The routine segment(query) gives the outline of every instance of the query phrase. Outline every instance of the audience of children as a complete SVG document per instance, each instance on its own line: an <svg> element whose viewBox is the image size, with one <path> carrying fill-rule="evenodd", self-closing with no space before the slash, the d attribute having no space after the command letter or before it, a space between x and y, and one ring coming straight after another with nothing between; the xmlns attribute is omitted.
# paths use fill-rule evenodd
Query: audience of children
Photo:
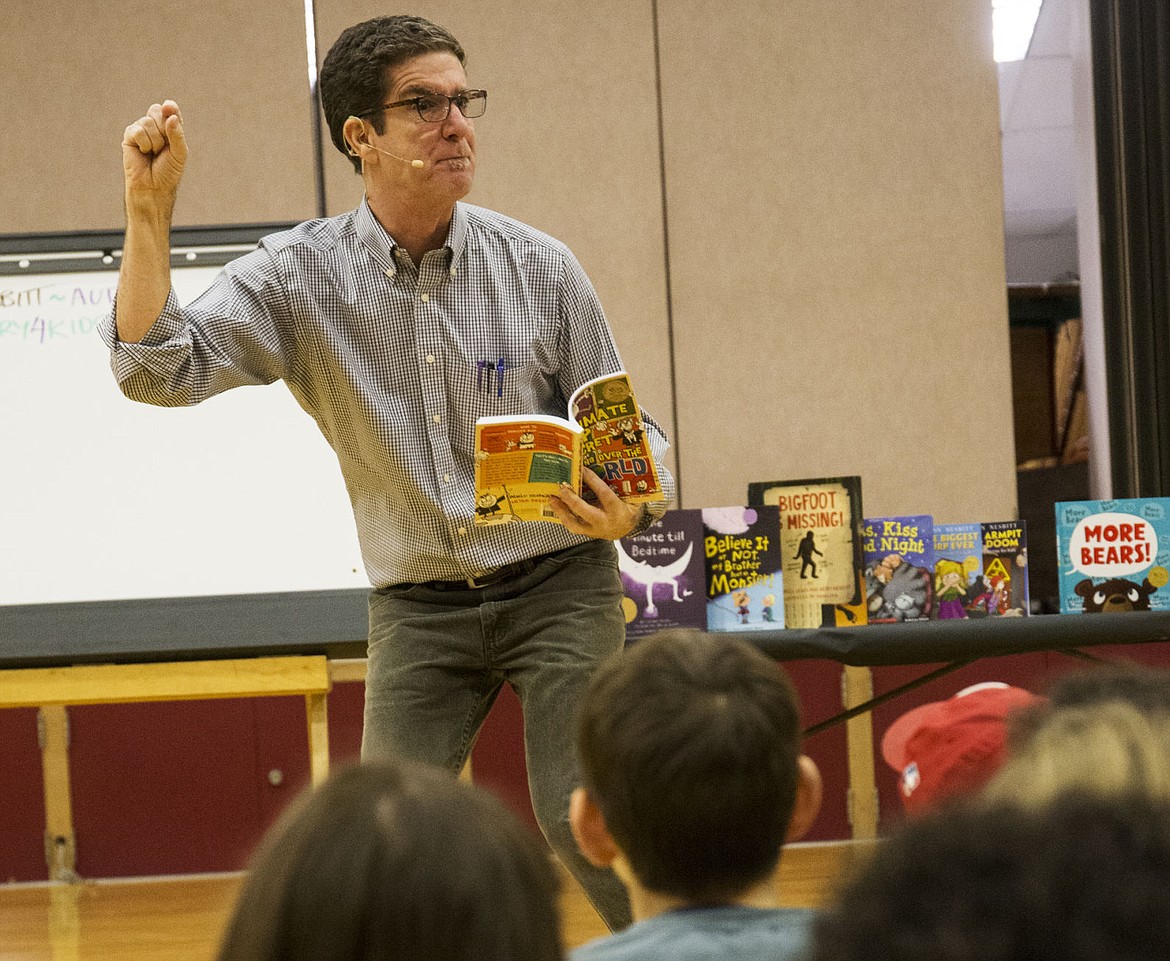
<svg viewBox="0 0 1170 961"><path fill-rule="evenodd" d="M810 959L816 961L1021 961L1052 956L1069 961L1142 961L1170 955L1170 671L1107 665L1061 678L1041 697L1002 683L978 684L899 717L882 738L882 756L900 773L908 821L893 831L821 911L780 908L774 880L783 845L806 831L820 807L820 773L801 749L800 712L794 688L778 665L743 639L678 628L644 639L602 665L582 702L577 738L583 783L573 796L569 819L580 849L594 865L614 868L629 890L635 923L572 951L571 961ZM556 872L540 840L489 795L438 770L405 761L348 767L291 807L259 848L223 938L219 961L383 961L404 958L563 961Z"/></svg>

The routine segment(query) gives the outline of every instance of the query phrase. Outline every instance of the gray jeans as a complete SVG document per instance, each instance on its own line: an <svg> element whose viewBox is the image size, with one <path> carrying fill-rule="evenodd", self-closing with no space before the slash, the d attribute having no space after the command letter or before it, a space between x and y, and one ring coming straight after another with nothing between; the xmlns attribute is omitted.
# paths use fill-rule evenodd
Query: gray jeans
<svg viewBox="0 0 1170 961"><path fill-rule="evenodd" d="M568 797L579 784L575 745L577 704L598 662L623 647L625 622L621 607L623 593L613 545L607 541L591 541L544 557L530 573L476 589L437 589L424 585L400 585L372 591L369 601L369 639L362 757L368 759L394 754L460 771L486 716L504 681L513 687L522 703L529 788L536 818L551 847L576 878L603 919L614 931L631 923L627 892L612 871L595 869L579 854L568 824Z"/></svg>

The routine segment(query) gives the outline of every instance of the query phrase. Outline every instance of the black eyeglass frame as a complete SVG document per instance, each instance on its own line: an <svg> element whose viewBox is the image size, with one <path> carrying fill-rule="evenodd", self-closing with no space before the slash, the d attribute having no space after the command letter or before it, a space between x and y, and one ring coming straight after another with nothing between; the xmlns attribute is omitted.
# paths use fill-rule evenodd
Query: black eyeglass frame
<svg viewBox="0 0 1170 961"><path fill-rule="evenodd" d="M437 93L430 93L382 105L357 115L362 118L379 111L408 106L413 106L423 122L434 123L443 122L448 118L452 105L457 106L465 119L477 119L483 116L487 106L487 91L483 89L470 89L454 96L449 96ZM430 119L423 115L423 104L427 101L445 101L447 106L441 117ZM482 110L469 117L466 108L469 103L482 103Z"/></svg>

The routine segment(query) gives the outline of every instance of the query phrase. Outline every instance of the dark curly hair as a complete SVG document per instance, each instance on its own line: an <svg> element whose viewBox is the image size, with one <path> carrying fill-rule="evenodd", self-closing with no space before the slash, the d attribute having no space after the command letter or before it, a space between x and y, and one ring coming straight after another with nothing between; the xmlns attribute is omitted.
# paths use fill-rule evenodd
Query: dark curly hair
<svg viewBox="0 0 1170 961"><path fill-rule="evenodd" d="M391 85L388 69L422 54L435 51L449 51L464 65L466 60L463 48L449 31L421 17L408 15L374 17L344 30L326 55L319 77L319 90L322 107L333 144L342 153L349 156L342 129L348 117L375 110L384 100ZM376 132L383 133L384 119L382 112L371 112L368 116ZM361 170L360 159L350 157L356 172Z"/></svg>

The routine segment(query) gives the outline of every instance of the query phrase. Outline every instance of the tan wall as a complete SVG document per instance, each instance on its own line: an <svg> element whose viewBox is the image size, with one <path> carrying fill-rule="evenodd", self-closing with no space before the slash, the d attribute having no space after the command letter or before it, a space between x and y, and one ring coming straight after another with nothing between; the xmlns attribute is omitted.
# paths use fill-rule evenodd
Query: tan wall
<svg viewBox="0 0 1170 961"><path fill-rule="evenodd" d="M864 4L810 0L734 4L731 18L726 3L693 1L682 18L671 4L661 5L667 189L681 461L688 504L739 503L748 481L860 473L866 515L925 512L948 522L1015 515L1015 495L995 69L989 52L991 5L981 0Z"/></svg>
<svg viewBox="0 0 1170 961"><path fill-rule="evenodd" d="M303 0L264 0L262 7L223 0L212 2L109 0L92 4L69 0L6 0L0 7L0 32L4 49L0 114L0 233L120 229L124 223L120 142L124 128L154 102L169 98L179 102L192 152L175 219L176 224L236 224L301 219L314 213L315 195Z"/></svg>
<svg viewBox="0 0 1170 961"><path fill-rule="evenodd" d="M684 507L740 502L750 481L826 474L861 473L867 514L930 512L943 522L1013 516L1015 495L995 72L990 55L990 4L983 0L862 4L837 0L719 3L683 0L658 3L664 119L664 177L660 171L652 7L648 0L602 0L588 5L499 0L489 6L434 0L410 8L450 26L468 49L470 79L492 91L489 112L479 124L482 174L470 200L518 216L568 242L594 278L643 401L676 435ZM151 100L170 95L181 102L195 151L176 219L183 224L292 220L315 213L302 4L284 0L258 7L163 2L149 7L118 0L95 6L21 0L0 13L10 56L0 122L25 136L0 138L0 232L110 228L121 222L118 145L122 128ZM316 0L319 55L344 26L387 9L355 0ZM343 158L326 145L325 182L330 213L353 205L357 184ZM149 31L157 49L134 46ZM663 240L664 191L669 245Z"/></svg>

